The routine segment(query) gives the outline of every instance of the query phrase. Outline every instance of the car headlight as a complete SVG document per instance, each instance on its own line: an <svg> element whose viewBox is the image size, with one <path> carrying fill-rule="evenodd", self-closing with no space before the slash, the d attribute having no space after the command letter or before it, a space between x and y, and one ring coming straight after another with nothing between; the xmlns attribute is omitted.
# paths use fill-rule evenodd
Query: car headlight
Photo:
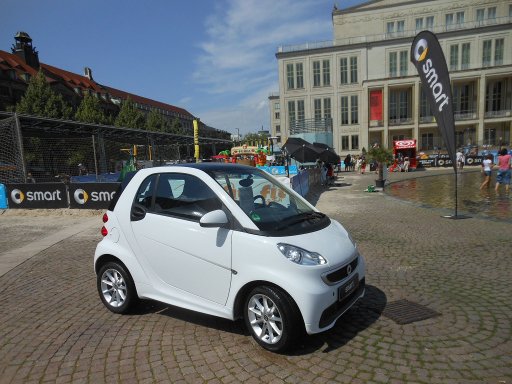
<svg viewBox="0 0 512 384"><path fill-rule="evenodd" d="M322 265L327 263L327 261L324 257L319 254L315 252L310 252L301 248L292 245L281 243L277 244L278 248L283 255L289 260L295 263L303 265Z"/></svg>

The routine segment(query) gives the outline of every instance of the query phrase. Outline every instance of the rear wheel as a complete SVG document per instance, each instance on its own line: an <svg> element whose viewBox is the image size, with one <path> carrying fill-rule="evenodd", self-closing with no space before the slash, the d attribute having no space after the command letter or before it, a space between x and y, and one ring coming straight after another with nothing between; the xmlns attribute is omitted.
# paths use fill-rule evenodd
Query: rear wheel
<svg viewBox="0 0 512 384"><path fill-rule="evenodd" d="M259 345L268 350L275 352L281 352L287 350L299 339L301 319L300 313L292 299L283 291L277 288L265 286L261 286L253 289L247 297L245 304L245 322L248 330Z"/></svg>
<svg viewBox="0 0 512 384"><path fill-rule="evenodd" d="M97 288L101 299L104 305L111 311L115 313L126 313L137 300L137 293L132 278L122 265L116 262L110 262L101 267L97 275Z"/></svg>

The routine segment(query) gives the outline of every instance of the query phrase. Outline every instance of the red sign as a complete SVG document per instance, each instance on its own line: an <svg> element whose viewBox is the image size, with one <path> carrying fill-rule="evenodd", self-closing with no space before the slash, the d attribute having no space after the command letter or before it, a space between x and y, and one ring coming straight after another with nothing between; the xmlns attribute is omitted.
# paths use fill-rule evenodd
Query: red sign
<svg viewBox="0 0 512 384"><path fill-rule="evenodd" d="M382 90L374 90L370 91L370 120L374 120L381 121L383 120L382 113L383 109L382 102Z"/></svg>
<svg viewBox="0 0 512 384"><path fill-rule="evenodd" d="M398 149L412 148L416 148L416 141L415 139L411 139L409 140L404 140L394 141L394 147Z"/></svg>

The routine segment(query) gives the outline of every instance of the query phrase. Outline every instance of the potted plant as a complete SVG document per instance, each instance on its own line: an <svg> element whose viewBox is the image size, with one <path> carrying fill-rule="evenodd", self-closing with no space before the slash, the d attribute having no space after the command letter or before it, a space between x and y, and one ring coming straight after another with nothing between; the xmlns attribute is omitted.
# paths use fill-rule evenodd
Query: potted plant
<svg viewBox="0 0 512 384"><path fill-rule="evenodd" d="M380 188L384 188L385 181L384 176L384 169L387 165L393 161L393 154L391 150L383 148L379 146L373 146L368 152L369 159L377 162L378 178L375 182L376 182L376 186Z"/></svg>

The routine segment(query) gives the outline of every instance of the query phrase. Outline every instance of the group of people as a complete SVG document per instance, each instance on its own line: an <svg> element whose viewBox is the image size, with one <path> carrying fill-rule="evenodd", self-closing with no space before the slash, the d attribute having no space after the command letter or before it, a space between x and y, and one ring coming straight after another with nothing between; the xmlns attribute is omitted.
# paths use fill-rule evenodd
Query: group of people
<svg viewBox="0 0 512 384"><path fill-rule="evenodd" d="M319 165L321 169L321 185L326 186L333 184L335 179L334 170L334 165L330 163L322 162Z"/></svg>
<svg viewBox="0 0 512 384"><path fill-rule="evenodd" d="M501 184L505 185L505 191L509 193L511 179L512 169L512 156L508 152L506 148L502 148L498 154L496 181L495 187L495 191L498 192ZM483 161L482 166L482 171L485 177L479 189L489 188L491 180L493 167L494 167L493 160L493 155L488 154Z"/></svg>
<svg viewBox="0 0 512 384"><path fill-rule="evenodd" d="M366 171L367 163L365 155L360 155L352 156L348 154L343 161L344 169L346 171L355 171L359 173L364 174Z"/></svg>

